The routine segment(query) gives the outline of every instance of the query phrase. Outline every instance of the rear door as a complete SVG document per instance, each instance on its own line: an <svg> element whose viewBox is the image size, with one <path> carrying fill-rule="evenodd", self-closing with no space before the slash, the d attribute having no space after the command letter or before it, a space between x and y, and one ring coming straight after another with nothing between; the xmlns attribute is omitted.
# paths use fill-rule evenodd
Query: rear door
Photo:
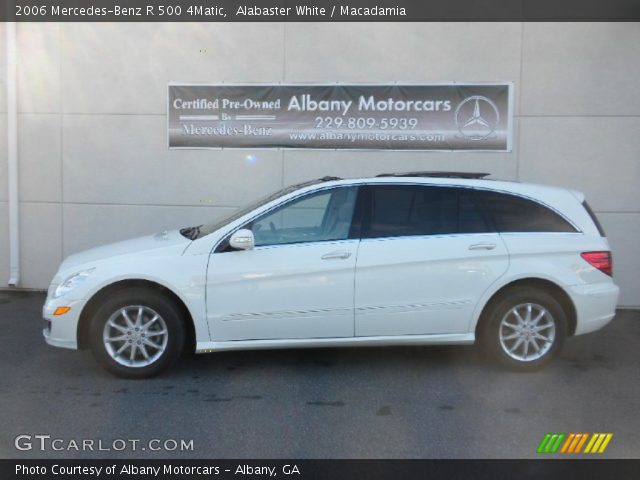
<svg viewBox="0 0 640 480"><path fill-rule="evenodd" d="M410 184L390 184L365 187L365 213L356 269L355 292L355 335L361 336L466 333L477 301L491 284L507 270L508 254L499 234L493 232L474 204L470 189Z"/></svg>

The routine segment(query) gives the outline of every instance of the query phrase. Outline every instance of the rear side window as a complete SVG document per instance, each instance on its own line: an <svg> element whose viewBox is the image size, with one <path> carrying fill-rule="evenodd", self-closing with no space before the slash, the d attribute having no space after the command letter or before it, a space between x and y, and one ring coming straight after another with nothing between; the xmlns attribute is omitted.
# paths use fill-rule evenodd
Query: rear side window
<svg viewBox="0 0 640 480"><path fill-rule="evenodd" d="M599 233L602 237L606 237L605 231L604 230L595 214L586 200L582 204L585 209L589 215L596 227Z"/></svg>
<svg viewBox="0 0 640 480"><path fill-rule="evenodd" d="M368 217L363 230L363 236L368 238L468 233L481 233L489 230L470 193L458 188L411 185L382 185L369 187L369 202Z"/></svg>
<svg viewBox="0 0 640 480"><path fill-rule="evenodd" d="M478 205L492 221L497 232L576 232L575 228L561 216L552 210L534 201L514 195L485 191L474 191L474 197Z"/></svg>
<svg viewBox="0 0 640 480"><path fill-rule="evenodd" d="M489 222L486 219L483 213L473 198L473 190L461 188L457 188L458 193L459 223L458 233L484 233L494 231L488 226Z"/></svg>

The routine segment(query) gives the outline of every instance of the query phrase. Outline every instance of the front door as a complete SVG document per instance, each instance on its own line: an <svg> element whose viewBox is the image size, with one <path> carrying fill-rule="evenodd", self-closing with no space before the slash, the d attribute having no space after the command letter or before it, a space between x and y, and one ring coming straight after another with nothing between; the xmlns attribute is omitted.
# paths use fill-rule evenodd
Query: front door
<svg viewBox="0 0 640 480"><path fill-rule="evenodd" d="M358 187L333 187L299 197L258 217L245 226L253 231L256 245L253 250L216 252L211 255L207 274L207 314L213 341L238 340L346 337L354 336L354 316L353 303L355 266L358 252L359 240L350 236Z"/></svg>

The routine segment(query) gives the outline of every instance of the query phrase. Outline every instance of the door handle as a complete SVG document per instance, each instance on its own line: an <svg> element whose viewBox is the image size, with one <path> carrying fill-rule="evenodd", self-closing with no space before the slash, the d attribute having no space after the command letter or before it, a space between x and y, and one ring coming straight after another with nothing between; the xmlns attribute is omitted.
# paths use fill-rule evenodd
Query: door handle
<svg viewBox="0 0 640 480"><path fill-rule="evenodd" d="M480 243L476 244L473 244L468 247L469 250L492 250L496 248L496 244L486 243Z"/></svg>
<svg viewBox="0 0 640 480"><path fill-rule="evenodd" d="M322 255L321 259L325 260L336 259L346 259L350 257L351 253L350 252L340 251L335 251Z"/></svg>

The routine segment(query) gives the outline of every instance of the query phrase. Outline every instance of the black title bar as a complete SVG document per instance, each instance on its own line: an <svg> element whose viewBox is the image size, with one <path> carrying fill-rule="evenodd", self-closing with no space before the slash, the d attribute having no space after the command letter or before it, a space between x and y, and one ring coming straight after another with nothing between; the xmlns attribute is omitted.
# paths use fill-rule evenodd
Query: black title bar
<svg viewBox="0 0 640 480"><path fill-rule="evenodd" d="M640 21L640 2L636 0L2 0L0 10L0 21L33 22L192 22L240 22L279 21L292 22L317 21L321 22L448 21Z"/></svg>
<svg viewBox="0 0 640 480"><path fill-rule="evenodd" d="M552 460L170 460L0 460L0 476L3 480L18 479L36 479L40 480L59 479L69 480L82 479L116 480L120 479L137 480L170 479L236 480L273 478L303 480L307 479L354 480L418 479L441 480L527 480L531 479L558 480L612 480L637 478L640 465L640 460L591 460L587 459L565 460L556 459Z"/></svg>

